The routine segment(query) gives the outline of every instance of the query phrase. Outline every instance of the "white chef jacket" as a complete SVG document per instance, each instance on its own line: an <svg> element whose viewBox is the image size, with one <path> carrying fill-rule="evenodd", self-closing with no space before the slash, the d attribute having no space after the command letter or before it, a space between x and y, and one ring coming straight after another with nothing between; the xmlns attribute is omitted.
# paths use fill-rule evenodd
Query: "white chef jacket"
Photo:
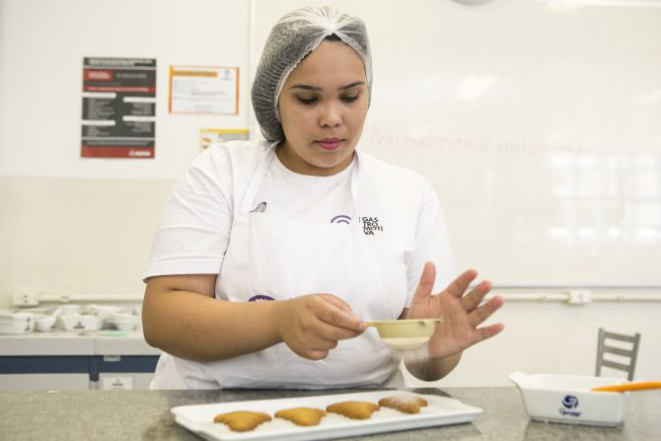
<svg viewBox="0 0 661 441"><path fill-rule="evenodd" d="M410 303L425 262L432 261L437 266L436 292L446 286L453 276L449 244L440 206L432 189L422 177L408 170L387 164L358 150L351 167L332 177L299 176L283 167L274 153L274 145L266 142L235 141L214 146L198 157L175 187L159 224L153 246L151 263L145 277L179 274L218 274L215 297L231 301L280 299L317 292L327 292L343 297L364 320L396 319ZM257 353L217 362L201 363L184 360L164 354L157 369L155 387L161 388L274 387L308 388L378 386L396 378L397 357L373 334L343 342L323 361L304 360L289 350L284 343ZM317 185L318 190L300 193L289 205L287 195ZM373 361L352 367L358 355ZM341 283L348 273L355 273L354 282ZM304 269L320 259L324 262L309 272ZM262 366L277 366L267 373ZM254 242L252 236L270 238ZM306 193L311 201L305 206Z"/></svg>

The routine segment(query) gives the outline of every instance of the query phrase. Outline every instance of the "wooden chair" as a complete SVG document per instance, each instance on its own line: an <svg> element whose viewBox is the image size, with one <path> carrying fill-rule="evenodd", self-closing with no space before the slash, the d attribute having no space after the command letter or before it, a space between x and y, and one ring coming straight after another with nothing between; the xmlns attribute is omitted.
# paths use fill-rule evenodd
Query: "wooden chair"
<svg viewBox="0 0 661 441"><path fill-rule="evenodd" d="M606 367L623 371L627 373L627 380L632 381L634 377L637 357L641 336L638 332L634 336L615 333L607 331L599 327L598 340L598 344L596 366L596 376L601 376L602 367ZM625 349L620 347L616 347L608 345L607 340L615 340L628 343L631 343L631 349ZM627 364L606 359L605 356L608 353L628 358L629 363Z"/></svg>

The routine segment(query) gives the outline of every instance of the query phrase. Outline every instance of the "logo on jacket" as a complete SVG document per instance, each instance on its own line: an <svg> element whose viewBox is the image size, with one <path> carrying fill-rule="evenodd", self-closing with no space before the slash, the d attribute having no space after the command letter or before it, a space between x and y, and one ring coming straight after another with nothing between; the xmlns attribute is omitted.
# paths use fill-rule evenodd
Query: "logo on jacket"
<svg viewBox="0 0 661 441"><path fill-rule="evenodd" d="M379 231L381 232L385 229L379 223L378 217L363 216L359 218L359 222L363 225L363 231L365 235L375 235L375 232Z"/></svg>
<svg viewBox="0 0 661 441"><path fill-rule="evenodd" d="M248 299L249 302L262 301L268 301L275 300L275 299L269 296L265 295L255 295Z"/></svg>
<svg viewBox="0 0 661 441"><path fill-rule="evenodd" d="M336 224L350 224L351 222L351 217L347 215L338 215L334 217L333 217L330 222Z"/></svg>

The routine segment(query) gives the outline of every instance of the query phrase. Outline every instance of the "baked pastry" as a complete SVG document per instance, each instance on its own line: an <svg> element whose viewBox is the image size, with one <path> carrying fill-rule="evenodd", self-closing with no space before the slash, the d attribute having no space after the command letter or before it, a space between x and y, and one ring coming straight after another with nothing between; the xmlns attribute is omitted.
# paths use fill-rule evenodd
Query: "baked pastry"
<svg viewBox="0 0 661 441"><path fill-rule="evenodd" d="M326 416L326 412L320 409L300 407L301 408L295 408L280 410L275 413L275 417L288 420L297 425L302 426L314 426L318 425L323 417Z"/></svg>
<svg viewBox="0 0 661 441"><path fill-rule="evenodd" d="M347 401L336 403L327 406L326 411L335 413L354 419L360 419L362 420L371 418L373 412L378 411L379 406L371 402L353 401Z"/></svg>
<svg viewBox="0 0 661 441"><path fill-rule="evenodd" d="M419 413L421 407L427 406L427 401L422 398L402 395L398 396L391 396L380 399L378 403L381 406L394 409L404 413L413 414Z"/></svg>
<svg viewBox="0 0 661 441"><path fill-rule="evenodd" d="M253 430L259 425L272 419L268 414L260 412L246 411L235 411L219 414L214 419L214 423L225 423L232 431L241 432L245 432Z"/></svg>

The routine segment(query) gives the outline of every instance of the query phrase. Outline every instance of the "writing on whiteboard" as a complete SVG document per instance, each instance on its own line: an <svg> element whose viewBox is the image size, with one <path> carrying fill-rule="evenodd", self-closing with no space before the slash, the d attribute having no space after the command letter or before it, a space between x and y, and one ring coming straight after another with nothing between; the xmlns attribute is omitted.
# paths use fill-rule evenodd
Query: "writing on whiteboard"
<svg viewBox="0 0 661 441"><path fill-rule="evenodd" d="M384 130L380 124L374 124L367 128L363 136L364 144L369 146L374 151L381 149L396 150L423 149L453 152L468 152L476 154L516 155L541 156L553 153L562 153L576 155L584 155L596 153L597 149L586 145L583 141L565 142L558 142L543 140L528 139L524 137L516 139L498 139L494 137L448 136L433 133L413 134Z"/></svg>

